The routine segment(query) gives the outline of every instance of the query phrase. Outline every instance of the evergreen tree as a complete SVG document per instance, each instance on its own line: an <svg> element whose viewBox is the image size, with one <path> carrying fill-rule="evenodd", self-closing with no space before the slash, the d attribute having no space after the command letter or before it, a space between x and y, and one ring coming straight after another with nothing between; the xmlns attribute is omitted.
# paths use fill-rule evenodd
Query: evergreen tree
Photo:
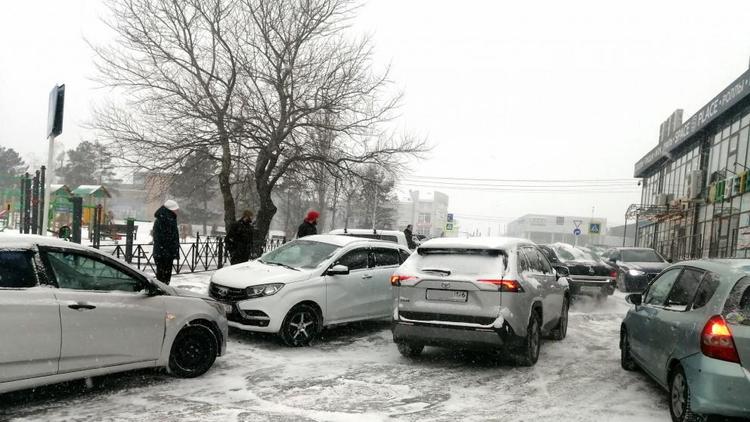
<svg viewBox="0 0 750 422"><path fill-rule="evenodd" d="M103 145L97 142L90 142L84 141L77 146L76 149L67 151L67 163L61 168L59 172L63 182L72 188L82 185L105 185L110 189L111 185L121 183L120 179L116 178L112 156Z"/></svg>

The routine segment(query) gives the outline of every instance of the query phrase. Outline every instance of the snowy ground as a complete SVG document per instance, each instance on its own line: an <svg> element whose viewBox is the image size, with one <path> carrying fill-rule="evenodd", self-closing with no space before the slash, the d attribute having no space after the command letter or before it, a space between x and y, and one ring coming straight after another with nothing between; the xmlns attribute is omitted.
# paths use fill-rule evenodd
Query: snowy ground
<svg viewBox="0 0 750 422"><path fill-rule="evenodd" d="M562 342L545 341L539 362L534 368L519 368L481 354L453 352L429 347L419 359L411 360L401 357L392 341L388 325L384 323L357 324L327 331L323 339L311 348L293 349L281 346L274 337L231 331L227 355L219 359L213 369L203 377L191 380L177 379L155 371L144 371L101 378L90 391L79 382L0 396L0 420L24 420L227 421L468 421L491 420L516 421L668 421L669 417L665 393L642 373L627 373L620 368L618 342L619 324L627 309L622 295L618 294L599 307L588 301L579 301L571 310L569 336ZM205 292L208 273L174 277L173 285Z"/></svg>

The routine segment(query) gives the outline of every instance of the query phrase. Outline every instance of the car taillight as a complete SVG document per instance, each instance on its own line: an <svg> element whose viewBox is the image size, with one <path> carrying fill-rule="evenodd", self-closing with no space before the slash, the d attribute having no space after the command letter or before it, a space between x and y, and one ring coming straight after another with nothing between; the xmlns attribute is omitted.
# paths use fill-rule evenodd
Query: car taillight
<svg viewBox="0 0 750 422"><path fill-rule="evenodd" d="M416 279L416 277L414 276L402 275L395 274L391 276L390 281L392 286L400 286L402 281L404 281L412 279Z"/></svg>
<svg viewBox="0 0 750 422"><path fill-rule="evenodd" d="M609 276L612 278L616 278L617 276L617 271L613 269L612 271L611 269Z"/></svg>
<svg viewBox="0 0 750 422"><path fill-rule="evenodd" d="M513 293L524 292L523 288L517 280L507 279L479 279L478 282L493 284L498 286L501 292L511 292Z"/></svg>
<svg viewBox="0 0 750 422"><path fill-rule="evenodd" d="M704 328L701 335L701 347L702 353L706 356L717 359L736 363L740 363L739 357L730 328L722 316L716 315L709 319Z"/></svg>

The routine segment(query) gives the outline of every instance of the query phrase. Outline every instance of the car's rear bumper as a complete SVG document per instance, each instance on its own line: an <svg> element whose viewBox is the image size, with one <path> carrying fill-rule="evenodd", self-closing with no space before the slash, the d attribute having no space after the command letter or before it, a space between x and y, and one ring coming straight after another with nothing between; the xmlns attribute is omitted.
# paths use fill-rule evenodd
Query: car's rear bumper
<svg viewBox="0 0 750 422"><path fill-rule="evenodd" d="M713 414L733 417L750 418L750 373L738 364L709 358L701 354L696 354L681 361L691 392L691 407L696 413Z"/></svg>
<svg viewBox="0 0 750 422"><path fill-rule="evenodd" d="M598 278L592 277L584 277L572 275L568 278L569 282L571 294L576 295L596 295L601 294L612 295L615 289L615 285L613 279L605 277Z"/></svg>
<svg viewBox="0 0 750 422"><path fill-rule="evenodd" d="M498 329L482 329L434 324L427 324L398 321L394 321L392 325L393 340L397 343L412 343L431 346L450 347L484 350L489 349L497 349L514 342L517 338L507 323Z"/></svg>

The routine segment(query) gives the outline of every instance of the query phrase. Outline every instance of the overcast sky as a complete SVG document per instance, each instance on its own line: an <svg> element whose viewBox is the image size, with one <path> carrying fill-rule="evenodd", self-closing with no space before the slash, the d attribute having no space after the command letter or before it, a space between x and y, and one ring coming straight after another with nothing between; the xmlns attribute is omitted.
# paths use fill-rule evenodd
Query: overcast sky
<svg viewBox="0 0 750 422"><path fill-rule="evenodd" d="M372 34L377 53L377 66L392 65L392 79L406 94L398 127L427 137L435 148L428 158L414 166L411 179L401 189L416 188L414 176L456 178L569 180L574 179L631 179L635 162L657 144L659 125L676 108L684 108L686 119L746 69L750 58L750 2L740 0L717 3L690 1L545 1L501 2L497 1L371 0L362 8L355 29ZM91 103L107 94L86 79L93 75L92 55L83 37L102 42L109 37L97 18L105 12L97 0L29 1L5 3L0 18L0 145L16 149L35 164L46 158L45 134L48 93L55 83L66 83L66 110L63 143L70 149L88 134L79 126L88 119ZM592 216L608 218L610 225L622 222L627 205L640 199L635 179L631 187L616 186L609 192L591 194L500 192L447 188L444 184L432 183L450 196L450 210L464 217L464 229L498 230L501 223L525 213Z"/></svg>

